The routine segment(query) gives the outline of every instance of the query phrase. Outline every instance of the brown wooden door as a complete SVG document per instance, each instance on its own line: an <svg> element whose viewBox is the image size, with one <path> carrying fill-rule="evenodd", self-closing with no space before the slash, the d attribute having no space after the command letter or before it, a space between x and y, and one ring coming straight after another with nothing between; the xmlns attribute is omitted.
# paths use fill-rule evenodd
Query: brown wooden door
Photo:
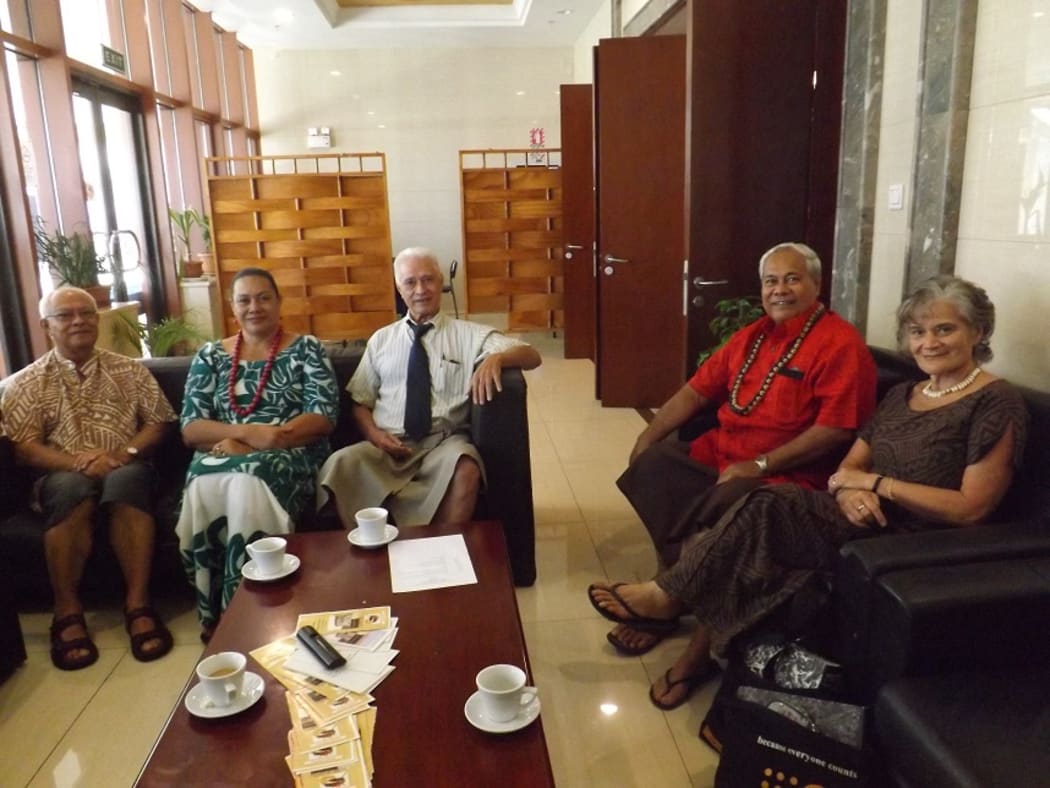
<svg viewBox="0 0 1050 788"><path fill-rule="evenodd" d="M714 344L707 325L714 315L714 306L720 299L759 293L758 262L762 252L780 241L801 241L813 246L823 261L822 297L827 304L831 281L846 5L835 0L796 0L787 14L778 0L750 0L746 4L719 0L693 0L688 49L690 80L688 127L689 171L688 207L689 311L687 366L692 367L699 351ZM699 285L698 281L724 284Z"/></svg>
<svg viewBox="0 0 1050 788"><path fill-rule="evenodd" d="M685 36L656 37L600 40L595 71L597 151L598 265L598 394L604 406L657 407L683 384L685 336L682 296L684 233L685 140Z"/></svg>
<svg viewBox="0 0 1050 788"><path fill-rule="evenodd" d="M563 257L564 295L564 358L595 358L596 298L594 255L595 210L594 177L593 90L590 84L567 84L560 87L561 110Z"/></svg>

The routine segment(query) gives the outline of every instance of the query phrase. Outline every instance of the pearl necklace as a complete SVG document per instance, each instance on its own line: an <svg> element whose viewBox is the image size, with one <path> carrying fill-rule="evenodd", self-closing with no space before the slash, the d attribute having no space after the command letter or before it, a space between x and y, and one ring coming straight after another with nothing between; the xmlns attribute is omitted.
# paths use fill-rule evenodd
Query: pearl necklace
<svg viewBox="0 0 1050 788"><path fill-rule="evenodd" d="M738 396L744 377L756 359L760 348L766 337L765 333L761 331L752 346L744 364L737 375L731 390L728 404L731 410L738 415L747 416L764 399L776 376L784 366L788 364L798 351L803 341L816 323L826 311L823 305L819 305L804 325L798 336L787 349L783 355L773 365L767 374L755 396L745 405L739 405Z"/></svg>
<svg viewBox="0 0 1050 788"><path fill-rule="evenodd" d="M961 391L971 385L982 371L981 367L977 366L962 380L958 383L942 390L934 390L932 381L928 382L921 390L922 394L929 398L937 399L956 392Z"/></svg>
<svg viewBox="0 0 1050 788"><path fill-rule="evenodd" d="M280 325L271 342L264 368L259 380L259 384L251 402L247 408L242 408L236 401L235 387L237 374L239 367L241 347L244 335L239 330L235 340L232 364L228 381L228 397L230 406L233 411L243 418L248 416L256 410L269 379L283 333Z"/></svg>

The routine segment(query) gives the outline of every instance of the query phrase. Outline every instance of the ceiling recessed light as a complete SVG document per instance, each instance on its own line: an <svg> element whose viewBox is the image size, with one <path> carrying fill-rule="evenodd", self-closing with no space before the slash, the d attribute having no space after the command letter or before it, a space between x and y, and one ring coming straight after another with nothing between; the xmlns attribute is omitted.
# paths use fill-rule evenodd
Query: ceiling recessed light
<svg viewBox="0 0 1050 788"><path fill-rule="evenodd" d="M574 12L572 8L561 9L557 10L557 14L565 16L570 15Z"/></svg>
<svg viewBox="0 0 1050 788"><path fill-rule="evenodd" d="M279 25L290 23L294 20L294 15L292 11L286 8L276 8L273 12L273 20Z"/></svg>
<svg viewBox="0 0 1050 788"><path fill-rule="evenodd" d="M378 128L381 129L385 129L387 125L383 124L378 124Z"/></svg>
<svg viewBox="0 0 1050 788"><path fill-rule="evenodd" d="M332 76L336 77L341 76L341 71L337 70L333 70L329 72L331 76Z"/></svg>
<svg viewBox="0 0 1050 788"><path fill-rule="evenodd" d="M515 92L517 96L522 96L526 95L526 92L523 90L520 90Z"/></svg>
<svg viewBox="0 0 1050 788"><path fill-rule="evenodd" d="M368 112L367 110L367 115L372 116L374 116L375 115L375 111L369 110Z"/></svg>

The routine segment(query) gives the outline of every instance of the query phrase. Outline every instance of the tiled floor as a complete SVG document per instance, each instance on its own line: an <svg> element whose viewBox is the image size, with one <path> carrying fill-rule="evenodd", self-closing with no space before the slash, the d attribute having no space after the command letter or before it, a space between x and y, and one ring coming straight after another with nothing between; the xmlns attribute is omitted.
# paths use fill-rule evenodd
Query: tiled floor
<svg viewBox="0 0 1050 788"><path fill-rule="evenodd" d="M557 784L569 788L588 786L645 787L711 786L717 758L695 735L715 687L708 686L680 709L665 714L649 704L647 687L671 662L688 635L682 632L641 659L619 657L605 641L608 624L589 607L584 590L594 580L649 578L655 569L655 556L641 524L613 484L644 421L634 410L602 408L594 399L594 369L590 361L563 360L560 340L541 335L528 337L544 354L544 366L528 374L531 448L537 533L538 579L534 587L519 590L519 605L543 707L542 718ZM0 687L0 786L114 787L131 785L201 651L189 594L184 598L159 603L177 638L174 652L156 663L140 664L131 657L119 610L90 611L87 619L102 655L97 665L71 674L52 668L48 656L46 612L23 614L21 620L30 654L28 662ZM379 775L377 785L397 785Z"/></svg>

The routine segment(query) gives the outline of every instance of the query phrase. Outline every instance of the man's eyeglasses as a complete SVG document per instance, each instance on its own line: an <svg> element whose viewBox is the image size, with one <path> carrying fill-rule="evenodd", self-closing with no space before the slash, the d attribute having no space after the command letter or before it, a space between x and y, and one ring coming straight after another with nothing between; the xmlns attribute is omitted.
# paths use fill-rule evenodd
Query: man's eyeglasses
<svg viewBox="0 0 1050 788"><path fill-rule="evenodd" d="M82 309L84 310L66 311L62 311L45 315L46 319L52 319L59 323L68 323L77 318L87 321L92 321L98 318L98 313L96 310Z"/></svg>

